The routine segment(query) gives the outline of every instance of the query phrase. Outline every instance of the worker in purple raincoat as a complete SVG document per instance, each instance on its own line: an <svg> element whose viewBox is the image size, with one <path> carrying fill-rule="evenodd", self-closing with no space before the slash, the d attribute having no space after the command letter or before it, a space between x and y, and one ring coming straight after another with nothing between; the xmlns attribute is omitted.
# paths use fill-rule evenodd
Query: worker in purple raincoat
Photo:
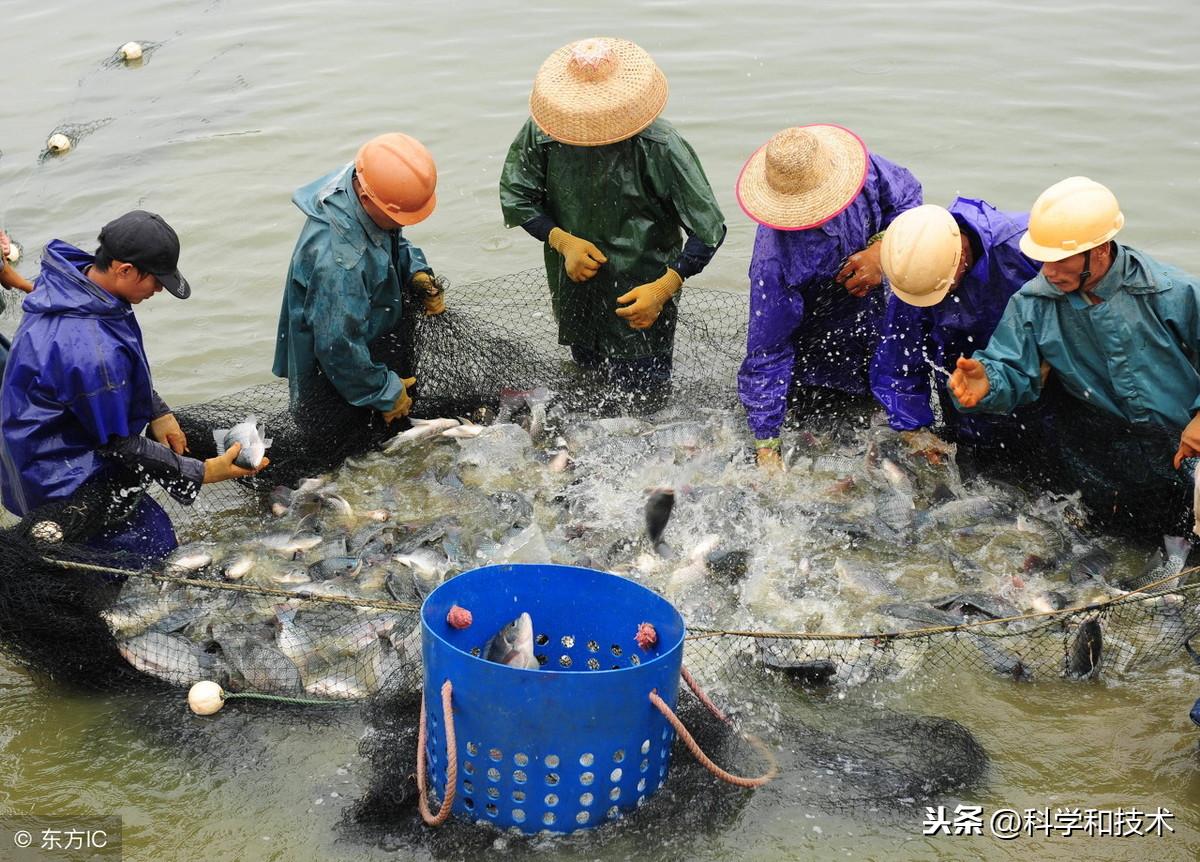
<svg viewBox="0 0 1200 862"><path fill-rule="evenodd" d="M882 282L878 238L898 214L921 203L921 185L909 171L871 152L854 133L835 125L812 125L782 130L748 160L738 180L737 195L742 209L759 224L750 269L750 310L747 351L738 376L739 394L756 440L756 455L759 465L775 467L781 464L779 439L793 386L860 397L869 394L868 367L877 345L877 328L885 306L882 292L872 290Z"/></svg>
<svg viewBox="0 0 1200 862"><path fill-rule="evenodd" d="M0 488L6 509L22 517L40 506L69 499L92 480L112 483L114 505L106 509L124 517L91 538L92 545L157 560L177 545L170 518L143 490L155 480L183 504L193 503L201 484L256 473L233 464L241 447L236 444L222 456L202 462L185 456L187 439L170 409L154 391L140 330L132 307L163 289L184 300L191 288L177 269L180 247L176 232L157 214L134 210L107 224L101 232L95 257L57 239L47 245L35 290L23 301L24 316L14 336L0 395Z"/></svg>
<svg viewBox="0 0 1200 862"><path fill-rule="evenodd" d="M1014 415L961 414L953 408L945 385L957 359L986 347L1011 296L1036 275L1040 266L1020 250L1019 241L1028 224L1028 213L1003 213L984 201L959 197L948 208L929 204L909 210L895 219L882 242L881 262L891 290L870 375L872 392L886 411L892 428L902 432L916 432L934 425L930 379L932 373L949 436L959 442L999 446L1014 442L1023 420Z"/></svg>

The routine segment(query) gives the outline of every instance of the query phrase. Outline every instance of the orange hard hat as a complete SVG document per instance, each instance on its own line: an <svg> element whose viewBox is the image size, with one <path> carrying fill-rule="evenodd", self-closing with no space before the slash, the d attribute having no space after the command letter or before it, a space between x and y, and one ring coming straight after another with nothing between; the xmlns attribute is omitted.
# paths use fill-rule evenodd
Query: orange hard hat
<svg viewBox="0 0 1200 862"><path fill-rule="evenodd" d="M401 133L386 133L367 141L358 151L355 161L356 176L363 191L369 199L398 224L406 226L420 222L429 216L436 206L436 194L437 171L433 158L425 146L412 137Z"/></svg>

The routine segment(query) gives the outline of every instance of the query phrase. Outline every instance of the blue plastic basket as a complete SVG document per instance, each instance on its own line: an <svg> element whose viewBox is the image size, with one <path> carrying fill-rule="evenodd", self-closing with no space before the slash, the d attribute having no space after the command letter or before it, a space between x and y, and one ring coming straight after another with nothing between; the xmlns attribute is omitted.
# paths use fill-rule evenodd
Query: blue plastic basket
<svg viewBox="0 0 1200 862"><path fill-rule="evenodd" d="M640 805L661 787L668 774L674 731L647 697L653 689L674 710L678 693L685 629L681 616L665 599L632 581L600 571L569 566L513 564L483 567L454 577L435 590L424 603L421 615L427 731L426 755L431 785L438 798L444 798L447 766L441 690L446 679L451 682L458 765L457 788L451 811L460 816L526 832L570 832L600 824ZM486 640L523 611L531 614L540 670L515 669L478 658ZM454 630L445 619L454 604L472 611L473 621L468 629ZM641 622L653 623L659 643L645 651L633 639Z"/></svg>

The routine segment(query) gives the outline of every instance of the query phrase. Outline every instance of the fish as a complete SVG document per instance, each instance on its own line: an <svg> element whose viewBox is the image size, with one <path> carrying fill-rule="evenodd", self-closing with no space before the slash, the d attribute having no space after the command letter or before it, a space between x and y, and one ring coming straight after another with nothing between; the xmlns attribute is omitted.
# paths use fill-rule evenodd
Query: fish
<svg viewBox="0 0 1200 862"><path fill-rule="evenodd" d="M990 619L1001 619L1020 616L1020 609L998 596L980 592L964 592L927 600L931 607L965 616L982 617Z"/></svg>
<svg viewBox="0 0 1200 862"><path fill-rule="evenodd" d="M135 669L174 685L187 686L206 679L211 680L220 675L220 668L215 656L204 651L187 639L179 635L159 632L149 632L117 643L119 654Z"/></svg>
<svg viewBox="0 0 1200 862"><path fill-rule="evenodd" d="M411 427L385 442L382 450L384 454L394 454L418 441L439 435L443 432L460 424L459 420L452 418L440 418L428 419L410 418Z"/></svg>
<svg viewBox="0 0 1200 862"><path fill-rule="evenodd" d="M484 645L481 656L484 660L522 669L536 670L541 666L534 655L533 629L530 613L522 612L516 619L506 625Z"/></svg>
<svg viewBox="0 0 1200 862"><path fill-rule="evenodd" d="M363 699L377 693L394 680L402 678L404 669L403 658L388 638L377 637L361 653L341 660L327 666L324 672L305 685L305 691L312 696L334 699Z"/></svg>
<svg viewBox="0 0 1200 862"><path fill-rule="evenodd" d="M752 553L744 549L728 549L718 548L707 554L705 558L706 567L711 574L732 584L743 580L746 576Z"/></svg>
<svg viewBox="0 0 1200 862"><path fill-rule="evenodd" d="M234 679L239 681L238 690L280 695L298 695L304 690L300 671L295 663L275 647L251 637L242 637L234 640L219 640L221 651L231 670L231 684Z"/></svg>
<svg viewBox="0 0 1200 862"><path fill-rule="evenodd" d="M207 567L213 562L212 545L201 543L191 543L178 548L169 555L164 562L164 570L169 574L177 575L195 573Z"/></svg>
<svg viewBox="0 0 1200 862"><path fill-rule="evenodd" d="M414 581L422 598L426 596L442 582L451 565L449 559L428 547L421 547L409 553L392 555L392 562L408 567L413 573Z"/></svg>
<svg viewBox="0 0 1200 862"><path fill-rule="evenodd" d="M272 443L271 439L265 437L265 427L257 424L256 418L252 413L242 422L228 429L218 429L212 432L218 455L224 454L235 443L241 444L241 450L234 462L238 466L248 469L255 469L259 467Z"/></svg>
<svg viewBox="0 0 1200 862"><path fill-rule="evenodd" d="M1099 617L1093 616L1083 621L1078 628L1068 650L1065 660L1065 672L1070 677L1080 679L1093 678L1098 672L1102 661L1103 645L1103 633Z"/></svg>
<svg viewBox="0 0 1200 862"><path fill-rule="evenodd" d="M477 424L467 419L461 419L459 425L450 427L440 432L440 436L455 439L472 439L481 435L487 430L488 426Z"/></svg>
<svg viewBox="0 0 1200 862"><path fill-rule="evenodd" d="M303 532L295 533L283 532L269 534L255 538L254 543L288 557L311 549L321 544L323 540L321 536L315 533Z"/></svg>
<svg viewBox="0 0 1200 862"><path fill-rule="evenodd" d="M354 556L343 555L326 557L310 565L307 572L311 580L325 580L341 576L354 578L361 571L363 563L361 558Z"/></svg>
<svg viewBox="0 0 1200 862"><path fill-rule="evenodd" d="M837 666L831 659L822 659L795 660L779 656L775 652L760 645L758 653L761 664L765 667L779 672L802 685L813 687L830 685L837 673Z"/></svg>
<svg viewBox="0 0 1200 862"><path fill-rule="evenodd" d="M1112 554L1102 547L1095 547L1090 549L1074 561L1068 574L1069 582L1077 585L1092 580L1104 581L1111 572L1116 562Z"/></svg>
<svg viewBox="0 0 1200 862"><path fill-rule="evenodd" d="M1010 677L1016 681L1026 681L1032 678L1032 672L1019 656L1013 654L1000 645L997 638L972 632L965 632L966 639L976 647L987 664L1000 675Z"/></svg>
<svg viewBox="0 0 1200 862"><path fill-rule="evenodd" d="M645 505L645 523L646 533L654 550L662 556L667 556L669 551L662 539L663 533L666 527L675 504L675 491L670 488L660 488L652 491Z"/></svg>
<svg viewBox="0 0 1200 862"><path fill-rule="evenodd" d="M1185 566L1191 547L1191 542L1188 538L1163 535L1162 547L1157 548L1148 558L1145 565L1139 574L1118 579L1117 585L1121 590L1134 591L1168 578L1172 579L1158 585L1157 589L1169 589L1177 585L1179 576Z"/></svg>
<svg viewBox="0 0 1200 862"><path fill-rule="evenodd" d="M247 553L241 553L222 564L221 573L226 580L235 581L240 581L254 568L256 561L252 555Z"/></svg>

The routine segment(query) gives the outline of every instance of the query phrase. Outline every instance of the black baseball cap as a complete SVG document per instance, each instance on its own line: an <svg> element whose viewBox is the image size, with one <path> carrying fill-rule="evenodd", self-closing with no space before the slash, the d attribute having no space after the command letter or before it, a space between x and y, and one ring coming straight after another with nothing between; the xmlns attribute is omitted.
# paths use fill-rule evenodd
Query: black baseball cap
<svg viewBox="0 0 1200 862"><path fill-rule="evenodd" d="M140 270L154 275L171 294L181 299L189 298L191 292L190 286L178 270L180 243L176 232L160 215L142 210L136 210L127 213L103 226L98 238L100 245L112 259L132 264Z"/></svg>

